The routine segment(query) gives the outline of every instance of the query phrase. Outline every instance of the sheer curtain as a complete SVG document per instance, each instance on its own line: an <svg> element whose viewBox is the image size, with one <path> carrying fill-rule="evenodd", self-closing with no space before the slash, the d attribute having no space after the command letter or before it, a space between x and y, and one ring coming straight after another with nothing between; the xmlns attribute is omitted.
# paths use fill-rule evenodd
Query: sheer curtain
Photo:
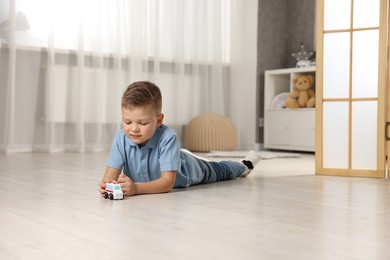
<svg viewBox="0 0 390 260"><path fill-rule="evenodd" d="M0 0L0 89L0 143L2 152L35 151L100 151L109 149L114 132L121 127L120 100L123 90L132 82L139 80L151 80L161 87L163 95L163 108L166 124L174 128L181 136L184 127L194 115L204 112L214 112L228 116L229 112L231 75L232 27L237 27L232 20L232 6L246 1L221 0L65 0Z"/></svg>

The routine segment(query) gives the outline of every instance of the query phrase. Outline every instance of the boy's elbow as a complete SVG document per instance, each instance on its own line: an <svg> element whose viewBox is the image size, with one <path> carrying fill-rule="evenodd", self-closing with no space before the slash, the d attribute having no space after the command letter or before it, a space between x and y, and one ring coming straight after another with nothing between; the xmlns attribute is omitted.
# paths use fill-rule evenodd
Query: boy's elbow
<svg viewBox="0 0 390 260"><path fill-rule="evenodd" d="M162 179L165 183L164 184L164 192L166 192L167 193L172 191L173 190L176 179L176 172L174 171L170 172L167 172L163 173Z"/></svg>
<svg viewBox="0 0 390 260"><path fill-rule="evenodd" d="M169 184L166 188L165 192L168 193L172 191L174 186L174 182L173 184Z"/></svg>
<svg viewBox="0 0 390 260"><path fill-rule="evenodd" d="M172 192L173 188L169 188L171 189L167 189L165 192L165 193L169 193Z"/></svg>

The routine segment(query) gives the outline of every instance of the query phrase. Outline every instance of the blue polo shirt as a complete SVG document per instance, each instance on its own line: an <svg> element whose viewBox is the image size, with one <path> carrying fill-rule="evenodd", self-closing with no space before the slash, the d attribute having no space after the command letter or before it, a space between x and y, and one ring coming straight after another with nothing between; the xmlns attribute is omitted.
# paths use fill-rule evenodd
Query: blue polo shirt
<svg viewBox="0 0 390 260"><path fill-rule="evenodd" d="M107 167L115 168L124 171L122 172L136 182L147 182L155 180L161 177L161 172L168 171L177 171L176 179L174 187L187 187L196 182L201 182L201 176L193 176L196 178L189 177L187 171L184 172L180 170L182 162L186 162L183 157L187 157L180 150L180 143L176 133L165 125L161 125L155 132L151 139L141 148L125 135L124 130L116 132L112 145L109 159L107 163Z"/></svg>

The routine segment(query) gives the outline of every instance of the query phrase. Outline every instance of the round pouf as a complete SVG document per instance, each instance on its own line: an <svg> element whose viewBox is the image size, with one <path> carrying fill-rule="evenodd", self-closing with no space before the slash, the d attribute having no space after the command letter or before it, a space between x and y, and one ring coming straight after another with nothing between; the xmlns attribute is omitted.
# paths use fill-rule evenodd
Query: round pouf
<svg viewBox="0 0 390 260"><path fill-rule="evenodd" d="M191 151L198 152L208 152L213 150L226 151L231 151L236 149L237 141L237 131L235 125L227 118L221 115L213 113L207 113L196 116L192 119L188 125L186 131L186 148Z"/></svg>

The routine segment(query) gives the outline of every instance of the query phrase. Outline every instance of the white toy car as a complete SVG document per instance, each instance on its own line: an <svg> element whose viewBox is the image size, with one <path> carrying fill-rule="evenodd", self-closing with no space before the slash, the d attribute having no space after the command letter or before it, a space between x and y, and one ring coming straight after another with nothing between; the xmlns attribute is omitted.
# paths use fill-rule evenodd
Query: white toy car
<svg viewBox="0 0 390 260"><path fill-rule="evenodd" d="M120 184L108 183L106 185L104 196L105 199L116 200L122 200L124 197L123 192L122 192Z"/></svg>

